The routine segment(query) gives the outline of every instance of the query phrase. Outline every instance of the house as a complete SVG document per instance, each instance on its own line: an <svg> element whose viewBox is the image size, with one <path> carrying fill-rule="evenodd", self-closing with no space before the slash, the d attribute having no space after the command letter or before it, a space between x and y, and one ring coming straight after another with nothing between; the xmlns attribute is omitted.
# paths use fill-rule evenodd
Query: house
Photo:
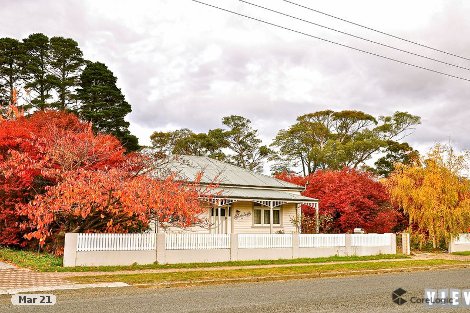
<svg viewBox="0 0 470 313"><path fill-rule="evenodd" d="M206 157L194 156L179 156L168 160L161 160L165 163L157 168L162 171L154 175L167 175L169 170L177 173L183 181L193 181L203 171L201 184L206 185L218 182L216 190L211 190L212 196L202 193L200 199L205 205L206 211L199 218L209 220L201 226L195 226L184 229L173 227L132 234L89 234L67 233L65 237L64 266L91 266L145 264L165 264L287 259L355 255L396 254L396 234L300 234L296 221L300 219L302 205L312 206L317 214L317 233L318 231L318 201L301 195L302 187ZM409 247L409 236L405 237L402 242L403 248Z"/></svg>
<svg viewBox="0 0 470 313"><path fill-rule="evenodd" d="M207 202L207 210L200 218L208 221L208 227L194 227L184 230L171 230L178 232L192 232L220 234L249 233L287 233L300 232L299 224L301 213L301 205L312 206L316 211L318 230L318 200L300 195L304 188L263 174L253 172L243 168L203 156L191 156L183 155L171 159L167 166L171 171L176 172L184 180L193 181L199 173L204 172L200 184L205 185L217 182L217 188L211 191L215 196L208 198L201 197L201 201Z"/></svg>

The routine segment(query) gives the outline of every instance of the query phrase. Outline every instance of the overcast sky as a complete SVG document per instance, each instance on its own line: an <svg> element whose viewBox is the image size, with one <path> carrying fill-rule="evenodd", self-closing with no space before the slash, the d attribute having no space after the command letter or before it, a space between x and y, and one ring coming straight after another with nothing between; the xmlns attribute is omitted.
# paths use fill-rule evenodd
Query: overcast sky
<svg viewBox="0 0 470 313"><path fill-rule="evenodd" d="M104 62L117 76L119 85L134 110L129 116L132 132L138 136L142 144L148 144L150 134L156 130L172 130L185 127L198 131L219 127L223 116L237 114L250 118L265 142L269 143L279 129L289 127L298 115L325 109L341 110L346 109L362 110L375 115L387 115L399 110L422 116L422 123L408 141L423 150L434 142L450 140L460 148L470 148L470 109L470 82L451 78L382 59L213 9L188 0L129 1L125 0L0 0L0 36L23 38L34 32L73 38L78 41L86 59ZM367 0L344 1L337 0L319 1L291 0L319 10L402 37L465 57L470 57L470 1L442 0L412 0L379 1ZM207 0L206 2L317 36L453 75L470 79L470 72L382 47L256 8L235 0ZM391 38L290 5L280 0L249 0L256 3L317 23L463 67L470 67L469 61L427 49Z"/></svg>

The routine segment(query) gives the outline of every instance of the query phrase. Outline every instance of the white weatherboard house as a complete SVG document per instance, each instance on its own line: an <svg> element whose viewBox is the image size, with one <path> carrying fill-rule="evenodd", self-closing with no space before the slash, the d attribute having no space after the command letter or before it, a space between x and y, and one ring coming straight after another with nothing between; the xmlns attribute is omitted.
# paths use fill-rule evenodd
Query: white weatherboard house
<svg viewBox="0 0 470 313"><path fill-rule="evenodd" d="M315 208L318 216L318 200L300 195L304 188L269 176L253 172L240 167L203 156L184 156L175 157L167 166L173 171L177 172L183 180L194 181L199 172L204 173L200 184L205 185L217 182L218 186L212 193L217 195L210 199L200 199L208 203L207 210L200 218L208 220L210 226L206 228L198 227L192 227L184 230L171 228L171 232L190 232L219 234L250 233L288 233L299 232L298 225L295 221L300 221L301 205L306 205Z"/></svg>
<svg viewBox="0 0 470 313"><path fill-rule="evenodd" d="M156 262L163 264L205 262L220 262L246 260L268 260L323 257L337 255L370 255L382 253L396 253L396 234L301 234L294 221L300 218L302 204L315 208L318 216L318 200L300 195L303 188L271 177L246 170L236 166L205 157L193 156L179 156L167 163L167 167L188 181L194 180L198 173L203 172L202 184L219 183L213 197L201 197L207 208L200 218L209 220L208 227L196 226L184 229L174 228L135 234L87 234L67 233L65 237L64 258L64 266L83 266L149 264ZM401 246L409 247L409 241Z"/></svg>

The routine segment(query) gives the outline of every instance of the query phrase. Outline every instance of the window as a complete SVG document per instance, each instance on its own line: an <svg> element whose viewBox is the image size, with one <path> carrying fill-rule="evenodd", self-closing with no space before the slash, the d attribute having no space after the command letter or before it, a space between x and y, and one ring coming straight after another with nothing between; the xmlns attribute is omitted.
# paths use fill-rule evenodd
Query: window
<svg viewBox="0 0 470 313"><path fill-rule="evenodd" d="M270 224L270 210L268 209L264 209L263 212L264 213L263 216L263 224Z"/></svg>
<svg viewBox="0 0 470 313"><path fill-rule="evenodd" d="M267 207L262 206L258 205L255 205L253 209L253 221L254 225L269 226L270 224L270 209ZM274 208L273 211L273 225L280 225L280 208Z"/></svg>
<svg viewBox="0 0 470 313"><path fill-rule="evenodd" d="M258 224L258 225L262 224L261 213L262 210L258 209L254 209L254 224Z"/></svg>
<svg viewBox="0 0 470 313"><path fill-rule="evenodd" d="M220 209L221 215L220 213L221 217L225 217L226 215L226 211L228 211L228 216L230 216L230 213L231 211L229 206L226 210L226 208L222 208ZM218 208L212 208L211 211L211 216L218 216Z"/></svg>
<svg viewBox="0 0 470 313"><path fill-rule="evenodd" d="M280 210L273 210L273 224L281 225L280 224Z"/></svg>

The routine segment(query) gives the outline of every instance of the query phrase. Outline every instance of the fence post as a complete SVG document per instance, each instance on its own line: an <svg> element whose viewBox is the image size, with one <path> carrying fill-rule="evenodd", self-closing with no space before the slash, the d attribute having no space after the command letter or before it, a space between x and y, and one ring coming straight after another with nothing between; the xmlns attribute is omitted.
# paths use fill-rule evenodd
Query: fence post
<svg viewBox="0 0 470 313"><path fill-rule="evenodd" d="M156 236L156 262L159 264L166 264L166 257L165 238L165 233L157 233Z"/></svg>
<svg viewBox="0 0 470 313"><path fill-rule="evenodd" d="M392 254L396 254L397 252L396 238L396 234L392 233L388 235L392 236L391 237L391 248L390 253Z"/></svg>
<svg viewBox="0 0 470 313"><path fill-rule="evenodd" d="M292 233L292 259L293 259L299 258L300 253L299 252L299 248L300 240L299 233Z"/></svg>
<svg viewBox="0 0 470 313"><path fill-rule="evenodd" d="M66 267L76 267L77 247L78 233L66 233L65 236L64 251L63 262L63 266Z"/></svg>
<svg viewBox="0 0 470 313"><path fill-rule="evenodd" d="M455 252L453 247L454 241L454 235L453 237L452 234L450 239L448 252L451 253Z"/></svg>
<svg viewBox="0 0 470 313"><path fill-rule="evenodd" d="M350 234L345 234L345 255L348 256L353 254L352 247L352 235Z"/></svg>
<svg viewBox="0 0 470 313"><path fill-rule="evenodd" d="M233 261L237 261L238 259L238 234L234 233L231 233L230 236L230 260Z"/></svg>
<svg viewBox="0 0 470 313"><path fill-rule="evenodd" d="M408 233L402 233L402 253L406 255L410 255L410 234Z"/></svg>

